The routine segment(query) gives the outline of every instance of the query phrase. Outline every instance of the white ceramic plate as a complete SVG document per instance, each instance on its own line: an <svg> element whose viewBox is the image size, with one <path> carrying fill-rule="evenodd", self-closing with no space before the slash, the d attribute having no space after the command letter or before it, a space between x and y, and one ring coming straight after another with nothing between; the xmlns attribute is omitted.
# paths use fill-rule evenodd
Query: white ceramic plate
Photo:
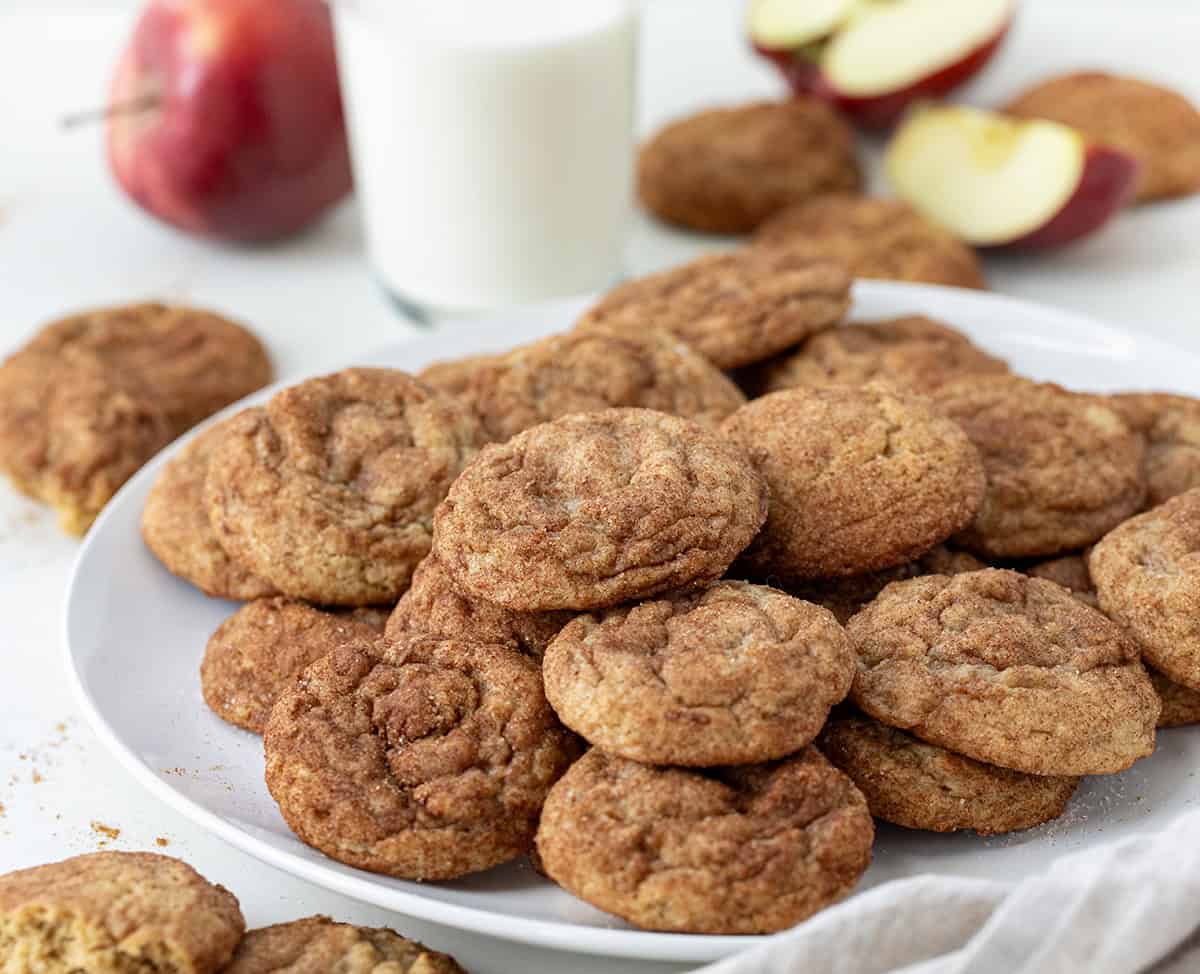
<svg viewBox="0 0 1200 974"><path fill-rule="evenodd" d="M117 496L89 534L80 551L65 606L65 645L82 704L105 744L150 791L181 813L267 863L341 893L412 916L512 940L588 953L662 960L702 961L732 953L756 938L674 935L637 931L583 904L519 863L452 883L424 885L381 877L341 865L304 846L291 835L265 788L260 740L221 722L202 703L197 669L207 637L235 606L210 599L167 573L142 546L137 524L151 481L178 443L147 465ZM1161 827L1200 797L1193 769L1200 767L1200 734L1185 729L1161 734L1158 753L1122 775L1085 781L1063 819L1034 830L988 840L972 835L938 836L883 826L878 834L875 861L859 889L925 872L1012 879L1044 868L1058 855L1123 835ZM865 318L920 312L952 322L1025 374L1082 389L1156 388L1200 394L1200 355L1069 314L997 296L945 288L862 282L856 289L855 314ZM449 326L416 341L384 347L354 362L415 370L435 359L504 348L559 330L571 322L582 305L560 302Z"/></svg>

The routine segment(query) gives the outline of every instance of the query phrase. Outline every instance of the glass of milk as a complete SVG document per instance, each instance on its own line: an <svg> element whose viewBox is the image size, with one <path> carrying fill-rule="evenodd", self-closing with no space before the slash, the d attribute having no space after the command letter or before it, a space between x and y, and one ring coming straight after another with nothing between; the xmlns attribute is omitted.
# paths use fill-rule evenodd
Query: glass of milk
<svg viewBox="0 0 1200 974"><path fill-rule="evenodd" d="M636 0L333 0L339 63L369 258L379 279L400 303L428 317L580 293L606 287L621 275L624 244L631 217L638 9Z"/></svg>

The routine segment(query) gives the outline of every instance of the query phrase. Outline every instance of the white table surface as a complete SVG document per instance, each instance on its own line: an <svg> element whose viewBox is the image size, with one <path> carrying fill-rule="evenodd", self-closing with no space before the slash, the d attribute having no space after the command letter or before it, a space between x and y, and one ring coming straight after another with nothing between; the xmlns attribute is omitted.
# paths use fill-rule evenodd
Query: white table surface
<svg viewBox="0 0 1200 974"><path fill-rule="evenodd" d="M358 349L413 332L375 288L360 251L357 212L350 203L306 237L272 249L225 249L184 238L147 219L121 196L109 178L98 130L63 133L55 122L64 112L102 103L110 67L128 31L133 7L128 3L0 1L0 354L17 345L41 322L70 308L149 297L195 302L226 311L251 323L269 344L282 377L339 362ZM453 954L476 974L625 971L634 974L683 970L678 965L638 964L529 949L397 916L329 894L260 864L192 826L146 795L103 750L81 718L65 683L59 635L61 603L77 543L59 534L51 515L0 484L0 872L98 849L157 849L180 856L238 893L251 926L322 912L357 923L386 924ZM1200 283L1200 198L1142 208L1075 249L1053 256L989 261L987 269L995 289L1068 307L1193 347L1197 342ZM1026 3L1015 34L992 71L969 89L968 98L983 103L1002 99L1030 80L1067 67L1100 66L1161 78L1200 101L1200 70L1189 40L1200 39L1200 11L1187 1L1039 0ZM738 5L734 0L648 0L643 65L643 117L646 127L690 107L777 92L774 75L745 52L737 33ZM726 243L667 233L640 221L631 242L629 266L635 273L663 266Z"/></svg>

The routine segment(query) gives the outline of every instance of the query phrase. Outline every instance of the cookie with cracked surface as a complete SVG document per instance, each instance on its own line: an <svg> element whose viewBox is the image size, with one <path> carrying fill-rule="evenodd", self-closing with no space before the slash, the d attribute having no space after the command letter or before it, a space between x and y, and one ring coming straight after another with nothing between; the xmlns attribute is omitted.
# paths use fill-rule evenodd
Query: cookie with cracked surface
<svg viewBox="0 0 1200 974"><path fill-rule="evenodd" d="M419 632L451 638L464 638L476 642L509 646L540 660L550 642L574 615L570 612L519 612L469 596L462 591L435 555L431 554L418 566L409 589L400 599L387 621L386 633L391 639L399 638L408 633Z"/></svg>
<svg viewBox="0 0 1200 974"><path fill-rule="evenodd" d="M476 418L464 407L404 373L392 370L356 368L309 380L277 393L262 410L240 415L230 422L218 453L210 457L204 498L217 540L232 557L286 595L326 605L368 605L393 603L407 587L413 570L430 549L434 510L483 439Z"/></svg>
<svg viewBox="0 0 1200 974"><path fill-rule="evenodd" d="M897 389L925 395L954 380L970 375L1007 374L1008 364L977 347L967 336L942 322L924 316L912 315L886 320L851 323L813 336L796 350L764 364L750 379L759 392L766 393L799 387L858 386L874 381L886 382Z"/></svg>
<svg viewBox="0 0 1200 974"><path fill-rule="evenodd" d="M697 231L717 233L747 233L787 206L825 193L858 189L862 181L851 128L823 100L810 97L798 97L776 102L758 102L735 107L708 109L675 121L658 131L640 150L637 166L637 190L642 206L661 221Z"/></svg>
<svg viewBox="0 0 1200 974"><path fill-rule="evenodd" d="M937 410L961 425L982 456L988 483L986 495L975 520L955 538L955 543L980 555L1002 558L1047 556L1085 547L1140 509L1146 491L1142 473L1144 444L1103 397L1076 393L1050 383L1037 383L1011 375L966 379L937 390L933 397Z"/></svg>
<svg viewBox="0 0 1200 974"><path fill-rule="evenodd" d="M502 442L530 427L573 413L590 412L616 407L637 407L658 410L714 426L745 402L745 397L729 378L686 344L665 331L649 328L644 321L636 333L595 329L552 336L500 356L473 358L458 367L451 362L422 372L435 388L453 396L477 415L490 441Z"/></svg>
<svg viewBox="0 0 1200 974"><path fill-rule="evenodd" d="M850 695L855 704L873 718L975 760L1032 774L1067 776L1116 773L1153 752L1159 703L1134 644L1123 629L1052 582L1006 570L990 569L953 576L932 575L891 584L846 627L859 655L859 669Z"/></svg>
<svg viewBox="0 0 1200 974"><path fill-rule="evenodd" d="M1186 195L1200 191L1200 111L1178 92L1139 79L1095 71L1073 73L1043 81L1016 98L1005 111L1016 116L1048 119L1076 128L1095 141L1115 147L1133 156L1140 164L1137 200L1142 201Z"/></svg>
<svg viewBox="0 0 1200 974"><path fill-rule="evenodd" d="M386 928L370 928L335 922L322 915L248 931L232 961L222 974L375 974L466 974L452 957L429 949Z"/></svg>
<svg viewBox="0 0 1200 974"><path fill-rule="evenodd" d="M832 719L822 733L817 745L831 762L848 776L864 795L873 817L908 828L936 832L949 832L968 829L987 836L1030 828L1061 816L1077 786L1079 778L1027 774L985 764L921 740L863 715Z"/></svg>
<svg viewBox="0 0 1200 974"><path fill-rule="evenodd" d="M456 481L435 516L435 553L457 584L470 596L520 611L600 608L718 579L759 530L767 515L767 485L740 448L711 429L680 418L644 409L617 409L577 414L531 428L503 444L486 446Z"/></svg>
<svg viewBox="0 0 1200 974"><path fill-rule="evenodd" d="M686 264L627 282L609 292L580 318L577 329L601 328L621 334L639 334L651 327L669 331L721 369L735 368L758 362L838 323L849 308L851 277L844 266L831 260L812 260L782 252L746 248L734 253L704 256Z"/></svg>
<svg viewBox="0 0 1200 974"><path fill-rule="evenodd" d="M748 452L770 486L771 502L766 525L740 561L752 577L782 579L786 583L808 579L851 576L904 564L969 524L983 499L985 482L980 459L964 433L954 423L934 413L923 400L896 394L877 384L859 388L790 389L751 401L722 424L721 431Z"/></svg>
<svg viewBox="0 0 1200 974"><path fill-rule="evenodd" d="M249 602L222 623L208 641L200 669L202 694L209 708L225 721L261 735L273 705L286 688L311 664L339 646L353 642L369 642L383 633L386 614L361 615L362 610L337 613L320 610L302 602L276 596Z"/></svg>
<svg viewBox="0 0 1200 974"><path fill-rule="evenodd" d="M726 580L700 590L576 617L551 642L542 665L547 698L565 724L605 752L648 764L705 767L766 762L792 754L811 742L823 725L832 706L846 698L856 669L856 656L842 628L828 611L768 587Z"/></svg>
<svg viewBox="0 0 1200 974"><path fill-rule="evenodd" d="M1146 444L1144 471L1147 486L1146 507L1153 507L1187 490L1200 486L1200 399L1165 393L1124 393L1108 397L1108 402L1122 417L1130 428L1142 436Z"/></svg>
<svg viewBox="0 0 1200 974"><path fill-rule="evenodd" d="M0 970L8 974L77 974L127 974L132 971L153 971L159 974L216 974L229 961L246 927L236 898L222 887L209 883L186 863L170 857L148 853L104 852L81 856L0 876Z"/></svg>
<svg viewBox="0 0 1200 974"><path fill-rule="evenodd" d="M786 929L846 896L870 863L874 828L864 797L845 775L833 768L816 750L810 747L778 763L701 771L651 767L592 749L569 769L547 798L537 836L537 849L549 876L580 899L645 929L692 933L761 934Z"/></svg>
<svg viewBox="0 0 1200 974"><path fill-rule="evenodd" d="M231 557L220 544L210 522L204 498L204 485L211 455L217 450L233 417L212 427L193 439L163 467L147 497L141 520L142 537L148 548L169 571L194 585L210 596L248 602L274 594L274 586L245 568ZM258 413L258 408L246 411Z"/></svg>
<svg viewBox="0 0 1200 974"><path fill-rule="evenodd" d="M948 231L924 218L905 202L853 194L829 194L788 207L763 223L754 234L755 245L780 247L809 258L831 258L845 265L854 278L864 278L932 283L971 288L987 287L976 251Z"/></svg>
<svg viewBox="0 0 1200 974"><path fill-rule="evenodd" d="M305 843L346 864L414 881L447 879L483 870L521 855L530 847L546 792L578 754L576 739L558 721L545 698L538 663L514 649L411 634L398 641L342 646L311 665L274 705L264 736L267 785L289 826Z"/></svg>

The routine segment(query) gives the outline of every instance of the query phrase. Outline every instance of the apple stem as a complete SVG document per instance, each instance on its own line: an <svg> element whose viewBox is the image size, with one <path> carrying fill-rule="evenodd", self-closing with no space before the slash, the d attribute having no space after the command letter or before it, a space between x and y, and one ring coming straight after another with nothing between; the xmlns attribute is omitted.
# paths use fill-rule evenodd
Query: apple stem
<svg viewBox="0 0 1200 974"><path fill-rule="evenodd" d="M157 95L145 95L140 97L112 104L104 108L84 110L63 116L60 120L60 127L67 130L119 116L140 114L155 108L161 103L161 97Z"/></svg>

